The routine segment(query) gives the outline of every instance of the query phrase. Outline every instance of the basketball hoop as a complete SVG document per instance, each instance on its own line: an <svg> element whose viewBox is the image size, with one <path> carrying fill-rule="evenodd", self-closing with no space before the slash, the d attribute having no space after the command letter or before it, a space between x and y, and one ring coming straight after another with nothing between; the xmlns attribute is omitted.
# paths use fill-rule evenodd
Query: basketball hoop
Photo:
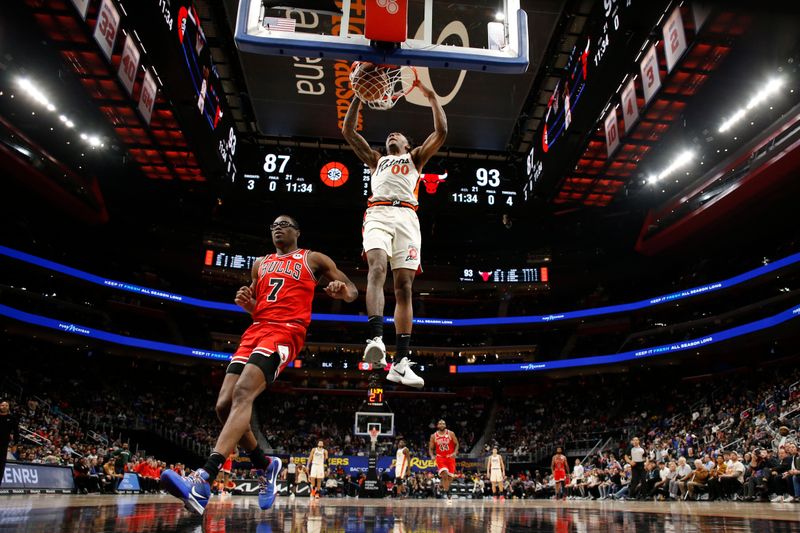
<svg viewBox="0 0 800 533"><path fill-rule="evenodd" d="M377 441L380 430L376 427L370 427L368 430L369 435L372 446L373 449Z"/></svg>
<svg viewBox="0 0 800 533"><path fill-rule="evenodd" d="M387 110L392 108L400 98L411 92L414 88L418 78L415 67L399 67L391 65L379 65L368 62L356 61L351 67L350 77L351 85L357 97L371 109L380 110Z"/></svg>

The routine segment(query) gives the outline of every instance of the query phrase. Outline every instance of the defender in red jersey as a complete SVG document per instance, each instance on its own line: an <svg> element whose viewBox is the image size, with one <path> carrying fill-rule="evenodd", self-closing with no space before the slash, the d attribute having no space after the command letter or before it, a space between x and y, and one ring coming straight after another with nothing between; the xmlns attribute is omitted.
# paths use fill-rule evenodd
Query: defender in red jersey
<svg viewBox="0 0 800 533"><path fill-rule="evenodd" d="M253 402L295 357L302 349L310 320L313 296L319 279L329 281L324 290L330 297L351 302L359 296L356 287L328 256L298 247L299 225L293 218L284 215L277 218L269 227L276 252L257 259L252 267L252 284L239 288L234 301L253 316L253 323L244 333L239 347L231 359L217 402L216 411L224 426L215 446L204 467L188 477L173 475L162 476L162 486L185 503L187 508L201 515L208 500L207 482L215 479L226 457L232 453L238 444L246 450L256 469L265 470L258 502L263 510L269 508L275 499L275 481L282 465L279 458L266 458L250 428Z"/></svg>
<svg viewBox="0 0 800 533"><path fill-rule="evenodd" d="M566 493L564 489L565 483L566 483L568 462L566 457L563 453L562 448L558 447L551 461L551 468L553 477L555 484L555 499L566 499Z"/></svg>
<svg viewBox="0 0 800 533"><path fill-rule="evenodd" d="M452 480L455 476L456 471L455 466L455 458L457 455L459 443L454 433L446 428L446 424L444 420L439 420L437 424L437 431L432 434L429 443L429 451L431 458L435 460L437 469L441 479L442 489L447 498L449 504L451 500L449 490Z"/></svg>

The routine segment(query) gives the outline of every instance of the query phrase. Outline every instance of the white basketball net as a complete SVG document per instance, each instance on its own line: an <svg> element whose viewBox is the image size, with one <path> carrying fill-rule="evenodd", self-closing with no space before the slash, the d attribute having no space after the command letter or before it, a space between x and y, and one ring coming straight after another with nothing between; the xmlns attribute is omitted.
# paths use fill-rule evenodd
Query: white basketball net
<svg viewBox="0 0 800 533"><path fill-rule="evenodd" d="M368 431L370 438L371 443L376 443L378 438L379 432L379 430L375 428L370 428Z"/></svg>
<svg viewBox="0 0 800 533"><path fill-rule="evenodd" d="M377 65L366 62L355 62L352 67L350 75L351 85L357 97L370 108L377 110L387 110L393 107L400 98L411 91L417 78L415 69L411 67L400 67L388 65Z"/></svg>

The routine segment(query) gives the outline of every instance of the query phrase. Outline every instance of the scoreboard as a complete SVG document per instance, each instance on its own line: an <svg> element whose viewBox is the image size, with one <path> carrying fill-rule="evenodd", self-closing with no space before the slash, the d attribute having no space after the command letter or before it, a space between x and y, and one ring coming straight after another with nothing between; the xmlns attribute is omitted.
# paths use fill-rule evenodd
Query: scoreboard
<svg viewBox="0 0 800 533"><path fill-rule="evenodd" d="M463 176L464 180L453 188L449 196L452 203L482 206L490 208L494 206L510 209L514 206L518 195L517 188L514 184L516 177L509 176L507 170L500 167L490 166L471 166L466 169Z"/></svg>
<svg viewBox="0 0 800 533"><path fill-rule="evenodd" d="M549 267L504 268L486 269L468 267L461 270L459 281L464 282L497 283L520 283L524 284L539 283L547 283L549 280Z"/></svg>
<svg viewBox="0 0 800 533"><path fill-rule="evenodd" d="M350 152L301 148L247 148L240 146L238 152L237 175L233 182L239 189L254 197L267 198L303 197L340 203L357 203L363 206L370 195L371 170ZM517 205L522 191L514 166L500 162L493 164L487 161L451 160L435 158L426 165L420 178L419 199L422 206L432 201L460 206L509 211Z"/></svg>

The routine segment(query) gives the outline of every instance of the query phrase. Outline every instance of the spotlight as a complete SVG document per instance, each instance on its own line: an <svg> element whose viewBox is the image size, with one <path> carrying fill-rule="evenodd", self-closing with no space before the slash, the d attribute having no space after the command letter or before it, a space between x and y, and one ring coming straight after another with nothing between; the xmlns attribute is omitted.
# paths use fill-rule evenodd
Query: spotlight
<svg viewBox="0 0 800 533"><path fill-rule="evenodd" d="M505 20L505 16L504 12L500 11L497 11L494 16L495 20L499 22L503 22Z"/></svg>

